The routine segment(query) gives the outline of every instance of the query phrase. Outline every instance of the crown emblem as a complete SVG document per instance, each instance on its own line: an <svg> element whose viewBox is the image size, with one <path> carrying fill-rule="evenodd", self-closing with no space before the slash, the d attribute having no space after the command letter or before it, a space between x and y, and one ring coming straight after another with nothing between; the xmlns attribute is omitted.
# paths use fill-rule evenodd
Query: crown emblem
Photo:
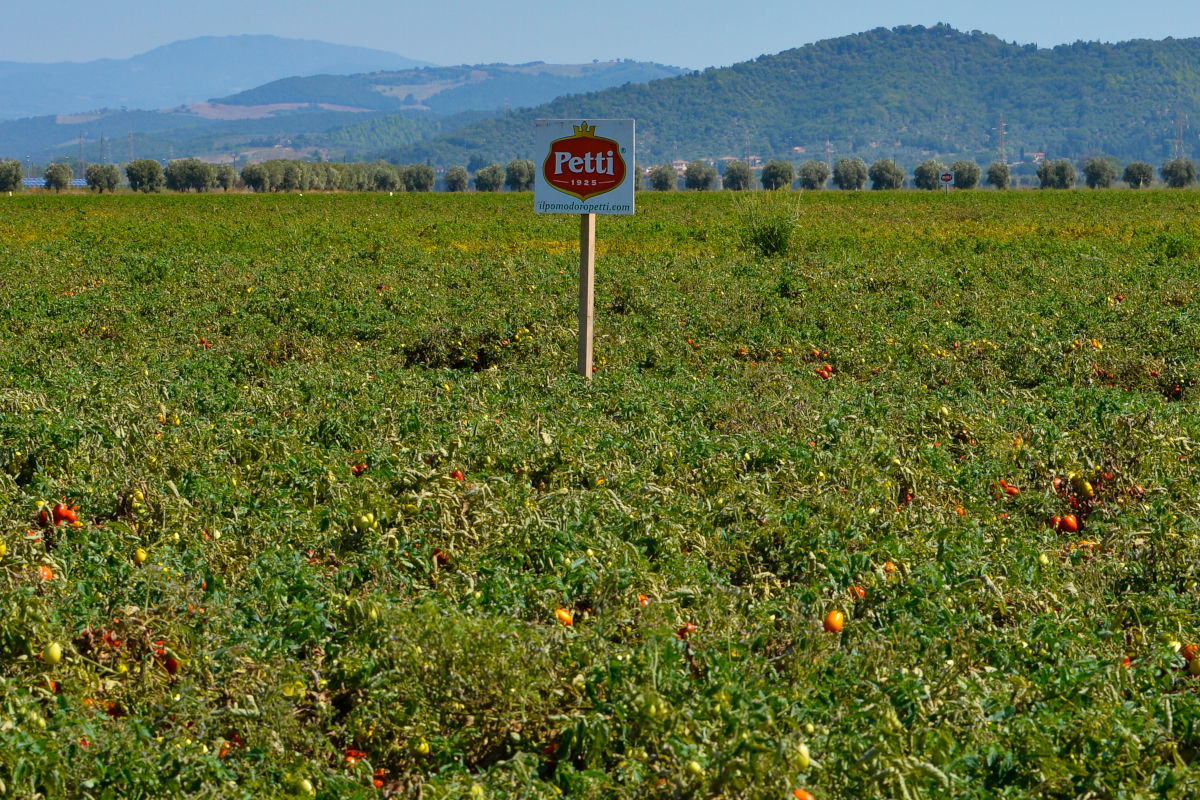
<svg viewBox="0 0 1200 800"><path fill-rule="evenodd" d="M579 137L594 137L595 130L595 126L590 126L585 122L578 126L572 126L574 131L574 136Z"/></svg>

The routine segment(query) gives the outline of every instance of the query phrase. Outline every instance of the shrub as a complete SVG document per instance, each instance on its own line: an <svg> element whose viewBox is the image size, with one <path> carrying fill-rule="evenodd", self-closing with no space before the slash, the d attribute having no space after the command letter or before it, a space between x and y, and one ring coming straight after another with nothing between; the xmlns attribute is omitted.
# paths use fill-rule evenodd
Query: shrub
<svg viewBox="0 0 1200 800"><path fill-rule="evenodd" d="M73 177L73 173L69 164L65 163L53 163L48 166L44 173L45 187L48 189L53 189L58 192L65 188L69 188Z"/></svg>
<svg viewBox="0 0 1200 800"><path fill-rule="evenodd" d="M873 190L898 189L902 187L905 177L905 171L892 159L879 159L871 165L868 173L871 180Z"/></svg>
<svg viewBox="0 0 1200 800"><path fill-rule="evenodd" d="M795 179L795 171L793 166L790 162L779 160L771 160L762 168L761 177L764 188L769 190L784 189L789 188Z"/></svg>
<svg viewBox="0 0 1200 800"><path fill-rule="evenodd" d="M1010 184L1010 171L1007 163L998 162L994 162L988 167L987 174L987 183L997 189L1004 190L1008 188Z"/></svg>
<svg viewBox="0 0 1200 800"><path fill-rule="evenodd" d="M500 190L505 183L506 173L503 167L498 164L494 164L481 168L476 172L475 185L477 190L483 192L496 192Z"/></svg>
<svg viewBox="0 0 1200 800"><path fill-rule="evenodd" d="M1131 188L1138 189L1153 183L1154 177L1154 170L1151 164L1141 161L1134 161L1126 165L1122 178Z"/></svg>
<svg viewBox="0 0 1200 800"><path fill-rule="evenodd" d="M1041 183L1041 189L1068 189L1074 186L1077 178L1075 168L1068 159L1060 159L1053 161L1043 161L1037 168L1037 176Z"/></svg>
<svg viewBox="0 0 1200 800"><path fill-rule="evenodd" d="M947 171L947 166L935 160L926 160L918 165L914 170L914 184L917 189L924 190L937 190L940 186L940 173Z"/></svg>
<svg viewBox="0 0 1200 800"><path fill-rule="evenodd" d="M160 164L152 159L138 159L128 163L125 168L131 190L145 192L156 192L161 189L163 182L162 169Z"/></svg>
<svg viewBox="0 0 1200 800"><path fill-rule="evenodd" d="M860 190L864 187L869 175L868 167L860 157L838 159L833 168L833 182L840 190Z"/></svg>
<svg viewBox="0 0 1200 800"><path fill-rule="evenodd" d="M512 191L517 192L531 191L534 186L536 174L534 161L526 159L512 159L505 168L504 184Z"/></svg>
<svg viewBox="0 0 1200 800"><path fill-rule="evenodd" d="M8 192L21 190L24 186L23 179L23 171L21 163L15 159L5 159L0 161L0 191Z"/></svg>
<svg viewBox="0 0 1200 800"><path fill-rule="evenodd" d="M956 189L961 189L968 190L976 188L979 183L981 175L981 170L978 164L974 161L960 160L951 165L951 170L954 175Z"/></svg>
<svg viewBox="0 0 1200 800"><path fill-rule="evenodd" d="M678 179L678 175L674 167L670 164L663 164L652 167L650 174L650 179L651 187L656 191L671 191L677 188Z"/></svg>
<svg viewBox="0 0 1200 800"><path fill-rule="evenodd" d="M1197 175L1197 169L1195 163L1189 159L1178 158L1165 162L1160 170L1164 180L1170 188L1185 188L1196 181Z"/></svg>
<svg viewBox="0 0 1200 800"><path fill-rule="evenodd" d="M763 258L786 254L790 249L795 229L798 223L798 209L794 197L784 193L766 192L749 195L741 199L737 211L739 222L739 238L744 248Z"/></svg>
<svg viewBox="0 0 1200 800"><path fill-rule="evenodd" d="M694 160L687 165L684 179L686 188L690 190L704 191L710 190L714 187L717 175L716 170L701 160Z"/></svg>
<svg viewBox="0 0 1200 800"><path fill-rule="evenodd" d="M809 190L819 190L824 189L831 173L829 166L824 162L815 160L809 160L800 165L798 172L801 188Z"/></svg>
<svg viewBox="0 0 1200 800"><path fill-rule="evenodd" d="M466 169L461 166L454 166L447 169L444 176L446 191L451 192L465 192L469 184L469 176Z"/></svg>
<svg viewBox="0 0 1200 800"><path fill-rule="evenodd" d="M1117 169L1110 161L1101 156L1094 156L1085 162L1083 169L1086 184L1090 189L1103 188L1110 188L1117 175Z"/></svg>
<svg viewBox="0 0 1200 800"><path fill-rule="evenodd" d="M722 182L725 189L733 191L742 191L754 189L756 182L753 171L748 164L742 161L732 161L727 163Z"/></svg>
<svg viewBox="0 0 1200 800"><path fill-rule="evenodd" d="M110 192L114 191L120 183L120 174L118 169L115 165L107 164L92 164L87 167L85 175L86 183L91 190L103 193L106 189Z"/></svg>

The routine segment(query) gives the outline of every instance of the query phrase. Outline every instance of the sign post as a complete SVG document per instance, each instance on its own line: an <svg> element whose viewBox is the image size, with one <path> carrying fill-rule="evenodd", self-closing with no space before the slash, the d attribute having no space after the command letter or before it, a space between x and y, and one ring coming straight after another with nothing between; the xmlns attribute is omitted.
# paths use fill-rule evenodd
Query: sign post
<svg viewBox="0 0 1200 800"><path fill-rule="evenodd" d="M950 189L954 184L954 174L949 171L945 171L939 174L939 181L945 189L948 197Z"/></svg>
<svg viewBox="0 0 1200 800"><path fill-rule="evenodd" d="M606 214L633 214L636 182L634 148L634 120L538 120L536 124L536 154L541 163L535 174L534 201L536 213L578 214L580 218L579 328L577 371L580 376L590 379L593 371L594 280L596 216Z"/></svg>

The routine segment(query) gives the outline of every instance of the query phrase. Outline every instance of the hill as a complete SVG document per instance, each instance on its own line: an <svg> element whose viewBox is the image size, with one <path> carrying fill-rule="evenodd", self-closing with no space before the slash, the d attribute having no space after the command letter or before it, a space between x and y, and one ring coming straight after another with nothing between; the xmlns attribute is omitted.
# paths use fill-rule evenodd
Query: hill
<svg viewBox="0 0 1200 800"><path fill-rule="evenodd" d="M1004 114L1009 158L1040 151L1052 157L1104 152L1125 159L1162 159L1173 150L1177 112L1194 116L1200 111L1200 39L1135 40L1118 44L1079 43L1046 49L1010 44L980 31L965 33L941 25L880 29L816 43L723 68L712 68L683 76L566 97L499 119L488 119L427 141L385 153L393 160L464 164L472 157L501 161L532 154L534 120L541 117L635 117L638 125L638 157L644 164L669 160L676 151L683 158L745 156L747 136L751 155L796 159L824 158L827 136L836 156L893 157L909 166L932 155L992 160L1000 114ZM1195 131L1185 128L1185 137L1194 142Z"/></svg>
<svg viewBox="0 0 1200 800"><path fill-rule="evenodd" d="M382 70L400 70L418 67L425 63L380 50L269 36L209 36L174 42L128 59L105 59L81 63L36 63L0 62L0 119L65 114L104 107L163 108L200 101L213 96L232 93L289 76L361 73Z"/></svg>
<svg viewBox="0 0 1200 800"><path fill-rule="evenodd" d="M426 111L439 115L448 115L468 111L537 106L560 96L592 92L629 83L641 83L685 73L679 68L654 63L627 60L587 64L555 65L538 62L520 65L499 64L428 68L347 76L325 75L285 78L232 96L215 99L211 102L227 105L261 105L283 103L326 103L374 109L400 109Z"/></svg>

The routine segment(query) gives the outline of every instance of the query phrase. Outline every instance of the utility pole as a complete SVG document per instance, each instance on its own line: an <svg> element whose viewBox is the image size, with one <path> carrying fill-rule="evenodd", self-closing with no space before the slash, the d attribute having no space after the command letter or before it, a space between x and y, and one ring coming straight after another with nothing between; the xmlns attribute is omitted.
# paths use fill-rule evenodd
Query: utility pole
<svg viewBox="0 0 1200 800"><path fill-rule="evenodd" d="M825 145L825 157L827 165L832 170L832 162L831 158L832 150L830 140L828 136Z"/></svg>
<svg viewBox="0 0 1200 800"><path fill-rule="evenodd" d="M80 177L86 177L86 168L84 152L83 134L80 131L79 138L79 163Z"/></svg>
<svg viewBox="0 0 1200 800"><path fill-rule="evenodd" d="M509 115L509 99L506 93L504 100L504 116L507 118Z"/></svg>
<svg viewBox="0 0 1200 800"><path fill-rule="evenodd" d="M745 139L744 150L745 150L744 155L746 163L750 164L750 135L748 125L744 130Z"/></svg>
<svg viewBox="0 0 1200 800"><path fill-rule="evenodd" d="M129 137L129 160L131 163L134 159L133 134L130 130Z"/></svg>
<svg viewBox="0 0 1200 800"><path fill-rule="evenodd" d="M101 135L100 140L100 164L106 164L105 149L105 139L102 133Z"/></svg>
<svg viewBox="0 0 1200 800"><path fill-rule="evenodd" d="M1004 127L1003 116L1001 112L999 116L998 131L997 162L1007 164L1006 150L1004 140Z"/></svg>

